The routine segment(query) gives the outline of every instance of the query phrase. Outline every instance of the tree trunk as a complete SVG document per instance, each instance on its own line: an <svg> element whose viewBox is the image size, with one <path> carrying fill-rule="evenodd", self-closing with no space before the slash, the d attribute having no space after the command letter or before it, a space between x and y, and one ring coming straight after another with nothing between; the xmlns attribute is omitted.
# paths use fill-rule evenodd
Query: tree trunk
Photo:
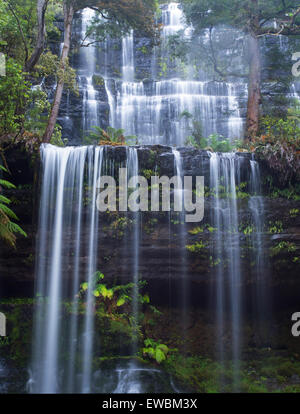
<svg viewBox="0 0 300 414"><path fill-rule="evenodd" d="M68 2L65 0L64 3L64 21L65 25L64 38L64 45L60 62L60 73L56 89L54 100L52 107L51 112L46 130L44 136L43 140L45 143L49 143L53 134L55 128L58 115L63 92L64 86L64 76L68 63L68 59L71 43L72 26L74 14L74 7L73 2Z"/></svg>
<svg viewBox="0 0 300 414"><path fill-rule="evenodd" d="M25 62L24 71L27 72L31 72L39 60L40 57L43 52L45 45L46 30L45 21L45 16L49 0L37 0L37 11L38 27L37 40L35 48L32 54L29 59Z"/></svg>
<svg viewBox="0 0 300 414"><path fill-rule="evenodd" d="M259 24L257 16L257 13L253 16L254 30L250 30L249 39L249 73L248 96L247 121L246 128L247 126L246 137L250 140L254 138L258 135L259 129L260 106L261 104L261 63L259 42L258 38L255 33L255 29L257 28ZM257 8L257 0L251 0L252 4Z"/></svg>

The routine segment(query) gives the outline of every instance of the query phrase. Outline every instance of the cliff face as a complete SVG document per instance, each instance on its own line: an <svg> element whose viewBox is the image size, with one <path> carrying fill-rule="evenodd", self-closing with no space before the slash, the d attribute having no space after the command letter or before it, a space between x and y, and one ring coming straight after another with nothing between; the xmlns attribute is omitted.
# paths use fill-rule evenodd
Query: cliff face
<svg viewBox="0 0 300 414"><path fill-rule="evenodd" d="M70 61L77 73L79 95L65 91L58 120L62 127L63 138L68 140L70 144L81 144L94 125L105 129L109 126L124 129L126 135L136 135L142 144L184 145L193 128L191 116L201 124L202 134L206 137L215 133L231 139L242 138L245 124L247 105L247 57L244 52L243 34L228 27L218 27L213 29L213 39L220 51L219 61L232 60L225 66L241 76L219 78L208 64L205 50L208 40L208 32L204 30L196 39L196 45L201 44L186 54L184 43L192 32L184 26L184 19L180 5L161 5L161 14L159 21L163 26L160 45L155 47L150 40L135 32L122 39L109 39L102 43L88 47L77 47L85 37L85 31L93 16L93 12L88 11L75 15L73 45ZM279 113L284 113L289 105L288 98L299 97L300 85L291 75L291 52L294 48L293 41L283 36L270 36L261 40L263 110L271 114L275 105ZM59 53L57 46L51 45L54 52ZM58 22L59 29L63 31L62 22ZM48 94L53 95L54 84ZM174 45L171 36L175 36ZM93 42L92 38L85 42Z"/></svg>
<svg viewBox="0 0 300 414"><path fill-rule="evenodd" d="M212 260L212 250L220 237L226 237L225 231L217 232L212 223L213 191L210 187L210 155L206 152L182 147L180 151L184 174L194 176L205 175L205 212L203 222L195 224L183 224L182 219L178 213L161 213L146 212L140 214L141 230L139 269L140 279L148 281L151 293L155 301L164 304L170 301L176 305L182 286L183 277L188 281L190 301L199 306L205 306L216 282L216 269L220 265L216 260ZM297 303L299 287L300 223L299 202L278 197L264 196L264 227L261 246L264 250L264 256L268 258L265 262L266 287L276 299L276 305L281 306ZM3 296L33 296L34 288L34 265L36 257L36 236L37 220L34 214L33 201L39 199L39 194L34 194L30 167L24 155L15 160L16 164L14 181L20 186L15 190L10 190L8 195L13 201L13 207L19 217L22 226L28 234L28 239L20 238L15 251L3 246L0 259L1 289ZM134 251L129 247L134 245L134 216L130 213L99 213L100 227L100 239L97 257L97 268L103 272L107 280L126 282L131 281L134 258ZM255 291L257 283L251 243L254 230L251 226L250 217L251 198L249 190L251 154L237 154L240 182L243 184L237 193L237 208L240 226L239 238L241 257L242 288L245 293L245 305L251 301L251 295L246 293ZM174 157L171 148L162 146L148 147L138 147L139 168L141 175L151 176L156 172L161 176L166 175L170 177L174 175ZM113 159L116 165L121 164L126 158L126 147L106 147L106 160ZM83 271L88 259L83 250L80 257L81 279L84 282L86 277ZM69 250L75 242L67 232L64 236L64 244ZM84 244L88 245L89 232L87 227L83 227L82 238ZM73 272L70 263L62 273L67 280ZM265 178L269 172L262 170ZM229 263L223 263L225 271Z"/></svg>

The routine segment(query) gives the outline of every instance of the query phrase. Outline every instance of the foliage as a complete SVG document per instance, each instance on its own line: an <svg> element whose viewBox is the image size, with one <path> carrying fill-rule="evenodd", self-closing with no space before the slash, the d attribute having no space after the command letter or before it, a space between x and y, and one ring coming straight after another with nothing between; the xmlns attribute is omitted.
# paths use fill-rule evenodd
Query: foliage
<svg viewBox="0 0 300 414"><path fill-rule="evenodd" d="M75 95L79 96L78 86L76 79L76 71L69 66L69 61L65 62L65 66L64 70L61 69L61 65L60 58L56 55L55 55L50 52L47 52L41 56L39 63L36 68L38 72L41 77L53 77L55 80L57 82L63 79L66 89L72 91Z"/></svg>
<svg viewBox="0 0 300 414"><path fill-rule="evenodd" d="M262 135L241 145L241 147L257 154L258 158L265 162L269 168L275 172L281 184L286 185L295 180L299 180L300 174L300 116L298 110L290 109L286 118L279 118L268 116L262 117L261 124Z"/></svg>
<svg viewBox="0 0 300 414"><path fill-rule="evenodd" d="M15 137L22 130L25 119L26 102L29 97L30 84L26 79L21 66L14 59L8 58L6 64L6 77L0 77L0 138L6 138Z"/></svg>
<svg viewBox="0 0 300 414"><path fill-rule="evenodd" d="M294 253L296 250L296 246L294 243L290 242L283 241L278 243L275 246L270 249L271 253L270 252L271 257L276 256L282 253Z"/></svg>
<svg viewBox="0 0 300 414"><path fill-rule="evenodd" d="M160 364L167 359L167 356L170 350L169 349L165 344L158 343L151 339L146 339L144 342L145 347L143 349L143 355L149 358L150 359L154 359L159 364Z"/></svg>
<svg viewBox="0 0 300 414"><path fill-rule="evenodd" d="M281 34L287 34L291 33L297 29L300 23L300 19L297 13L297 7L294 0L287 0L283 2L280 0L244 0L241 5L241 0L183 0L183 5L188 21L194 24L196 28L201 29L224 24L249 32L260 34L276 33L280 30ZM274 27L274 19L280 28Z"/></svg>
<svg viewBox="0 0 300 414"><path fill-rule="evenodd" d="M14 212L8 207L11 201L0 193L0 239L4 240L8 244L13 247L16 247L16 234L19 234L25 237L27 237L26 233L22 230L23 229L12 220L18 220L18 219ZM6 180L0 178L0 190L2 186L3 187L9 189L16 188L13 184ZM0 165L0 170L7 172L7 171L4 167Z"/></svg>
<svg viewBox="0 0 300 414"><path fill-rule="evenodd" d="M201 122L194 119L193 115L188 112L189 111L185 111L181 114L181 118L192 121L191 135L187 137L186 142L185 140L185 145L194 147L198 149L209 150L213 152L231 152L234 147L228 139L224 139L222 135L216 134L211 134L207 139L203 135Z"/></svg>
<svg viewBox="0 0 300 414"><path fill-rule="evenodd" d="M137 143L137 138L134 136L124 136L124 129L116 129L109 126L106 131L100 127L94 126L93 129L96 130L92 132L84 139L87 144L111 145L126 145L124 144L130 145L133 143Z"/></svg>
<svg viewBox="0 0 300 414"><path fill-rule="evenodd" d="M192 235L196 235L200 233L203 233L204 230L203 227L199 227L199 226L194 228L190 230L189 229L189 233Z"/></svg>
<svg viewBox="0 0 300 414"><path fill-rule="evenodd" d="M207 247L205 243L202 241L197 242L192 245L187 245L186 248L189 252L193 253L197 253L201 252Z"/></svg>
<svg viewBox="0 0 300 414"><path fill-rule="evenodd" d="M60 125L58 124L57 124L54 130L50 143L55 146L61 147L65 147L68 141L68 139L62 139L62 129Z"/></svg>
<svg viewBox="0 0 300 414"><path fill-rule="evenodd" d="M92 287L91 287L93 294L96 299L96 306L102 308L105 313L112 315L121 311L123 307L129 312L129 309L133 301L133 293L137 291L137 297L138 303L142 305L151 303L148 294L141 295L140 291L147 283L143 281L139 281L138 283L131 283L124 285L115 285L109 288L103 281L105 277L104 274L99 271L95 273ZM89 283L85 281L81 286L79 293L79 297L83 298L90 288Z"/></svg>
<svg viewBox="0 0 300 414"><path fill-rule="evenodd" d="M299 201L300 199L300 185L299 183L295 183L294 185L291 183L282 188L278 188L274 183L276 178L271 175L267 175L264 180L264 184L268 191L268 194L273 198L281 198L279 197L285 198L291 200Z"/></svg>
<svg viewBox="0 0 300 414"><path fill-rule="evenodd" d="M271 234L278 234L283 232L283 225L282 221L278 220L274 222L275 223L269 222L270 227L268 229L268 233Z"/></svg>
<svg viewBox="0 0 300 414"><path fill-rule="evenodd" d="M295 218L300 214L300 209L298 209L294 208L296 209L291 209L289 212L290 217Z"/></svg>
<svg viewBox="0 0 300 414"><path fill-rule="evenodd" d="M108 37L115 38L119 38L129 33L133 29L138 30L140 34L146 35L155 40L158 28L155 24L154 19L155 13L158 8L158 4L156 0L125 0L117 2L110 0L105 2L96 0L90 2L96 11L97 11L93 21L88 29L86 36L89 37L93 37L96 41L100 42L104 40ZM76 0L74 1L77 11L87 6L86 1L82 0Z"/></svg>

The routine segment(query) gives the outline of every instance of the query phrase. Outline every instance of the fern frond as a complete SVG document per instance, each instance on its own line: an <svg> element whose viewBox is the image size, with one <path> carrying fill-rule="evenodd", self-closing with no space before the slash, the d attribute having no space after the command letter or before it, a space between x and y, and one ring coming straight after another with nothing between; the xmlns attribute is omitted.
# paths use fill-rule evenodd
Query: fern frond
<svg viewBox="0 0 300 414"><path fill-rule="evenodd" d="M15 185L6 180L2 179L0 179L0 185L1 185L6 188L9 189L15 189L16 187Z"/></svg>
<svg viewBox="0 0 300 414"><path fill-rule="evenodd" d="M8 198L0 194L0 201L1 203L10 204L11 202Z"/></svg>
<svg viewBox="0 0 300 414"><path fill-rule="evenodd" d="M14 212L8 207L7 206L7 205L0 203L0 210L5 213L8 217L14 219L14 220L18 220L18 218Z"/></svg>

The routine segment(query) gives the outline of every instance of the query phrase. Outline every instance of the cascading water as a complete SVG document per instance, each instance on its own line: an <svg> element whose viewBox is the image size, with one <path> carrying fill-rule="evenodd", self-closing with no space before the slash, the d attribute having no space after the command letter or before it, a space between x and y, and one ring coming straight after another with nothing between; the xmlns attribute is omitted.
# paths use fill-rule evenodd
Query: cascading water
<svg viewBox="0 0 300 414"><path fill-rule="evenodd" d="M92 127L99 126L98 99L97 92L94 87L93 82L93 77L96 71L96 48L92 45L88 46L88 44L92 42L92 39L87 36L87 31L88 27L96 13L92 10L88 8L83 10L82 15L82 24L81 37L83 40L83 46L80 51L80 59L79 82L79 89L83 91L83 131L86 132L91 131Z"/></svg>
<svg viewBox="0 0 300 414"><path fill-rule="evenodd" d="M124 82L133 82L134 80L135 71L134 58L134 35L132 30L131 33L122 40L122 73Z"/></svg>
<svg viewBox="0 0 300 414"><path fill-rule="evenodd" d="M152 78L145 81L134 81L136 71L134 54L135 34L132 32L122 40L122 64L121 71L122 79L115 81L117 91L114 97L111 88L111 83L107 78L108 74L104 73L110 109L110 121L113 127L125 129L126 135L137 136L140 142L144 144L155 144L184 145L186 138L190 135L191 123L183 114L189 113L202 123L204 136L219 132L230 138L240 138L243 131L243 121L240 111L238 100L238 96L246 91L245 85L222 82L212 82L211 79L200 80L182 78L182 74L178 73L170 79L164 72L159 63L168 57L162 49L160 58L158 51L154 49ZM193 30L186 25L183 13L178 3L170 3L162 8L162 44L165 48L170 35L179 34L184 37L189 37Z"/></svg>
<svg viewBox="0 0 300 414"><path fill-rule="evenodd" d="M43 393L68 392L79 392L86 393L95 391L94 383L98 381L107 392L140 392L144 390L141 378L147 371L155 379L156 371L142 368L134 361L118 366L110 375L115 377L104 386L103 372L93 372L93 361L95 348L93 276L97 270L97 255L101 248L99 215L96 209L97 181L104 171L114 173L114 164L106 159L105 147L69 147L61 149L44 145L41 150L43 162L43 179L40 214L39 255L37 270L37 307L32 372L29 384L32 392ZM243 122L238 101L241 85L203 80L160 77L142 82L135 81L136 74L135 59L135 35L132 31L122 42L122 64L121 77L116 81L110 78L106 69L104 82L110 109L110 122L112 126L124 128L126 134L136 135L144 143L168 143L174 145L184 144L191 122L182 115L185 111L201 120L205 135L219 131L220 112L228 113L224 130L228 137L239 137L243 129ZM214 228L213 235L212 257L216 265L214 276L216 280L215 289L216 331L218 360L224 363L228 358L233 361L236 385L238 381L239 362L241 357L241 336L240 331L242 322L241 289L242 277L237 188L240 183L238 158L233 154L214 154L210 155L210 189L215 193L212 198L211 221ZM257 279L255 295L258 313L265 312L265 277L266 259L263 249L264 204L260 189L260 174L257 162L251 160L251 196L249 205L255 230L250 238L256 259L254 273ZM98 94L92 82L96 71L96 48L84 48L80 53L81 68L79 72L80 88L83 92L83 128L85 132L99 124ZM132 294L132 320L137 321L139 317L138 287L139 277L141 232L141 215L137 212L129 216L133 223L128 245L124 250L132 257L131 275L134 286ZM184 214L179 212L180 229L177 235L180 252L180 265L182 281L181 298L182 317L184 336L188 325L189 285L187 278L186 238L187 231ZM162 11L163 28L162 35L165 44L169 35L183 32L183 36L189 37L192 29L186 26L182 11L177 3L169 3ZM128 169L127 184L131 178L131 188L135 189L138 183L134 178L139 172L138 152L136 148L127 147L125 165ZM81 273L88 284L84 317L79 319L79 300L77 295L80 289ZM87 8L82 15L82 36L88 44L91 40L86 35L87 27L95 13ZM178 177L183 178L184 173L181 153L173 148L174 170ZM230 353L225 349L226 317L227 311L230 315L231 341ZM68 295L72 296L70 317L65 321L62 308L63 301ZM136 355L138 347L137 342L133 340L131 354ZM175 190L174 195L182 200L184 191ZM72 269L67 279L63 277L64 271ZM109 42L106 42L107 69ZM80 259L84 254L86 259L82 264ZM156 50L155 61L159 57ZM68 236L68 243L63 242Z"/></svg>
<svg viewBox="0 0 300 414"><path fill-rule="evenodd" d="M62 389L62 384L66 384L66 391L70 392L79 388L77 383L75 387L76 376L74 372L75 356L78 346L78 321L75 315L78 305L76 299L73 305L73 312L71 318L70 325L66 328L62 315L62 300L70 288L73 295L79 292L80 252L84 247L81 239L83 227L83 219L82 202L84 190L84 166L87 161L89 171L98 172L99 157L97 153L100 149L93 151L84 147L59 149L50 145L42 147L41 152L43 163L43 183L41 201L39 244L39 257L37 269L37 280L36 291L38 295L38 300L35 324L35 335L31 384L33 392L44 393L54 393ZM95 215L92 208L89 214L89 220L90 228L94 230L91 236L90 254L94 253ZM73 264L72 279L67 283L62 276L64 269ZM63 365L61 361L62 350L66 346L69 353L69 363ZM62 334L66 329L70 330L68 335L67 346L62 341ZM63 239L66 235L70 236L70 240L74 240L74 244L66 246ZM93 270L91 262L86 270L89 276ZM84 358L86 363L87 358L84 353ZM72 255L73 248L76 255Z"/></svg>
<svg viewBox="0 0 300 414"><path fill-rule="evenodd" d="M236 174L238 167L235 154L231 153L219 155L215 153L211 154L210 165L210 188L213 193L213 200L212 217L213 225L216 230L214 242L213 253L214 260L219 262L216 274L216 321L217 349L219 360L224 361L224 317L227 306L229 307L231 326L231 335L232 339L231 356L234 365L234 369L236 376L235 380L238 381L237 377L238 373L240 356L241 298L240 286L242 281L241 278L241 265L240 261L241 255L240 246L239 223L237 204L236 189L239 184Z"/></svg>
<svg viewBox="0 0 300 414"><path fill-rule="evenodd" d="M269 281L269 257L265 245L265 214L264 197L262 196L261 179L261 175L258 162L253 159L250 162L251 169L250 188L252 196L249 201L249 206L252 216L253 229L251 235L252 256L253 268L253 278L255 286L255 290L253 293L253 309L255 310L254 321L256 325L256 331L263 339L268 336L267 326L270 326L271 316L271 305L269 296L266 288Z"/></svg>
<svg viewBox="0 0 300 414"><path fill-rule="evenodd" d="M133 315L134 323L138 324L138 317L139 311L138 296L139 292L138 288L139 276L139 258L140 236L140 214L138 211L133 213L134 215L134 230L133 241L131 251L134 255L132 272L132 282L134 283L133 296ZM131 185L131 188L135 191L138 185L138 175L139 169L137 149L133 148L127 147L127 159L128 181ZM133 354L137 353L137 344L133 342Z"/></svg>
<svg viewBox="0 0 300 414"><path fill-rule="evenodd" d="M97 270L98 253L101 248L99 214L96 205L98 182L103 173L115 173L113 162L105 155L105 147L73 147L59 148L49 145L41 146L43 174L38 244L39 254L37 269L35 329L31 375L28 385L30 391L36 393L78 392L83 393L98 392L104 389L103 379L98 381L98 373L93 371L93 361L95 353L99 354L99 349L95 350L95 315L94 276ZM119 365L114 372L118 375L111 379L109 392L141 392L145 389L142 379L155 374L153 370L140 366L133 360L124 365ZM139 277L140 213L135 211L132 215L133 225L133 234L128 252L134 255L130 271L134 288L132 294L132 317L134 336L139 315L138 287ZM128 169L127 185L134 190L138 184L137 178L139 169L137 149L129 146L126 150L126 161L124 167ZM84 278L87 283L84 311L82 315L82 304L79 299L80 284ZM131 353L134 357L138 351L137 342L133 340ZM66 312L64 301L70 298L70 312ZM82 263L80 258L85 256L86 260Z"/></svg>
<svg viewBox="0 0 300 414"><path fill-rule="evenodd" d="M189 284L186 277L186 270L187 266L186 255L186 234L185 217L185 213L183 208L184 204L184 188L183 190L184 173L182 160L180 152L176 149L173 148L172 150L174 157L174 170L178 180L178 188L174 190L174 204L177 200L178 205L182 204L182 210L178 212L179 216L180 227L178 236L179 240L180 253L181 285L182 289L178 300L181 305L182 311L182 323L183 335L186 336L186 329L188 325L188 313L189 291Z"/></svg>
<svg viewBox="0 0 300 414"><path fill-rule="evenodd" d="M90 225L89 230L88 266L87 281L88 279L87 304L84 330L83 361L83 368L82 391L86 393L91 391L91 384L93 344L94 323L93 325L94 311L93 278L96 271L96 261L98 246L98 234L99 216L96 208L97 190L97 183L101 174L103 158L103 147L97 147L92 151L90 151L88 155L89 157L88 184L91 189L92 194L91 201L91 208L89 214L89 221Z"/></svg>

